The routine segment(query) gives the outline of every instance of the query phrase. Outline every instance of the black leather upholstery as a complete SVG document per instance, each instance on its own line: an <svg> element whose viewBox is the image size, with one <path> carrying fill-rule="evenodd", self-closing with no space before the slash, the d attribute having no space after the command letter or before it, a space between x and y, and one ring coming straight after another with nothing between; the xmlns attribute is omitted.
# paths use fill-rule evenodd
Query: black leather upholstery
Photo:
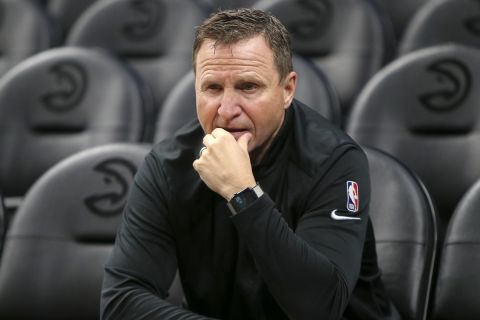
<svg viewBox="0 0 480 320"><path fill-rule="evenodd" d="M385 11L389 18L392 24L396 39L401 39L403 34L409 23L418 10L420 9L422 5L431 0L401 0L403 1L395 0L376 0L382 7Z"/></svg>
<svg viewBox="0 0 480 320"><path fill-rule="evenodd" d="M1 263L1 255L3 247L3 243L6 230L5 215L4 205L3 201L3 197L0 193L0 265Z"/></svg>
<svg viewBox="0 0 480 320"><path fill-rule="evenodd" d="M419 10L408 25L400 45L399 53L403 54L426 47L453 42L480 48L480 2L469 0L438 0L436 1L428 1Z"/></svg>
<svg viewBox="0 0 480 320"><path fill-rule="evenodd" d="M346 129L349 134L362 144L373 146L385 150L401 160L418 174L431 193L439 213L441 231L443 231L459 199L480 175L480 112L480 82L476 75L480 67L480 51L467 47L452 45L445 45L417 51L398 59L377 74L366 86L354 107Z"/></svg>
<svg viewBox="0 0 480 320"><path fill-rule="evenodd" d="M67 39L66 44L77 46L100 47L109 50L129 62L144 80L151 90L154 98L155 112L148 117L154 125L156 117L156 113L161 107L166 96L181 77L191 69L192 62L191 55L194 36L194 28L198 25L207 17L207 13L193 0L119 0L117 1L99 1L90 6L81 16L73 26Z"/></svg>
<svg viewBox="0 0 480 320"><path fill-rule="evenodd" d="M480 182L477 181L462 198L449 224L442 250L435 290L433 313L431 319L435 320L466 319L480 319L480 307L478 295L480 288L480 276L479 272L480 262L480 217L479 213L480 199Z"/></svg>
<svg viewBox="0 0 480 320"><path fill-rule="evenodd" d="M112 247L128 191L136 171L150 147L130 144L116 144L95 147L76 154L56 165L38 180L29 192L14 218L7 234L0 266L0 319L98 319L99 315L100 292L103 276L103 266Z"/></svg>
<svg viewBox="0 0 480 320"><path fill-rule="evenodd" d="M306 104L334 123L338 125L342 124L342 117L340 104L338 95L331 82L327 77L324 72L309 60L297 55L293 55L293 63L294 69L298 76L297 81L297 87L295 95L296 99Z"/></svg>
<svg viewBox="0 0 480 320"><path fill-rule="evenodd" d="M75 1L55 0L48 0L48 3L44 6L47 12L53 21L58 33L58 42L62 44L71 27L82 12L97 0L80 0Z"/></svg>
<svg viewBox="0 0 480 320"><path fill-rule="evenodd" d="M382 272L382 279L387 290L394 302L403 319L425 319L429 300L436 250L437 233L435 212L428 192L418 178L411 171L395 158L381 151L366 147L364 149L368 157L371 174L371 196L370 215L375 232L377 253L380 268Z"/></svg>
<svg viewBox="0 0 480 320"><path fill-rule="evenodd" d="M307 0L303 1L281 0L265 0L255 3L253 7L272 12L276 16L284 23L291 33L293 50L297 53L309 58L322 69L335 87L339 97L343 113L347 114L354 99L367 80L382 66L386 58L387 48L385 29L382 19L373 5L367 0Z"/></svg>
<svg viewBox="0 0 480 320"><path fill-rule="evenodd" d="M180 128L197 117L196 109L195 88L195 78L193 71L190 71L180 79L167 96L157 117L157 121L155 127L154 142L158 142L172 136Z"/></svg>
<svg viewBox="0 0 480 320"><path fill-rule="evenodd" d="M1 0L0 6L0 76L6 73L10 68L31 55L50 48L54 41L52 31L52 27L40 6L33 1L29 0Z"/></svg>
<svg viewBox="0 0 480 320"><path fill-rule="evenodd" d="M59 48L45 51L26 60L11 69L0 81L0 187L6 197L23 196L32 183L51 166L60 160L78 151L94 146L113 142L140 141L143 137L145 110L145 99L140 85L131 72L121 63L108 54L97 51L78 48Z"/></svg>
<svg viewBox="0 0 480 320"><path fill-rule="evenodd" d="M339 125L341 122L341 114L338 99L332 86L326 77L317 67L307 60L295 54L293 60L294 69L298 75L297 89L295 97L299 100L315 109L326 118ZM196 104L195 99L194 76L192 70L182 78L168 96L157 119L154 141L160 141L170 136L183 125L192 120L196 117Z"/></svg>

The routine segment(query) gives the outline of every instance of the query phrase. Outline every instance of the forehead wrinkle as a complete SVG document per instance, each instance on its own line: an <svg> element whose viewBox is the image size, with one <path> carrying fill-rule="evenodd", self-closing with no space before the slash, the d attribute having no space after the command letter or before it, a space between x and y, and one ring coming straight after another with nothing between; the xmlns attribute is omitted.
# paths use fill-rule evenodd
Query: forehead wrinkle
<svg viewBox="0 0 480 320"><path fill-rule="evenodd" d="M240 59L207 59L198 66L203 69L223 70L228 69L241 69L245 67L252 67L260 69L267 68L267 64L262 62ZM253 71L255 70L250 70Z"/></svg>
<svg viewBox="0 0 480 320"><path fill-rule="evenodd" d="M226 78L223 79L228 79L232 80L236 78L237 80L244 79L256 79L266 81L265 77L262 73L266 73L261 71L261 67L252 69L253 68L245 69L243 65L237 65L233 67L231 64L224 64L222 65L217 65L209 67L202 68L200 74L199 81L206 81L216 79L219 75L222 79L225 75Z"/></svg>
<svg viewBox="0 0 480 320"><path fill-rule="evenodd" d="M210 58L201 61L199 65L199 70L203 77L203 76L212 72L224 72L233 71L239 73L254 74L258 75L262 73L268 73L270 70L268 65L266 61L260 61L238 58Z"/></svg>

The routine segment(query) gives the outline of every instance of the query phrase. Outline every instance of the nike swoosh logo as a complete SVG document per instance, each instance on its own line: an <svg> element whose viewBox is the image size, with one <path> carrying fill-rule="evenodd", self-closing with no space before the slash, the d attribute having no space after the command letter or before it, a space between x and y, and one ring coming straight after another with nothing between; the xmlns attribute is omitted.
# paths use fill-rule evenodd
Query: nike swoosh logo
<svg viewBox="0 0 480 320"><path fill-rule="evenodd" d="M338 209L334 209L336 210L332 210L330 215L333 220L361 220L361 218L359 217L346 216L340 215L337 214Z"/></svg>

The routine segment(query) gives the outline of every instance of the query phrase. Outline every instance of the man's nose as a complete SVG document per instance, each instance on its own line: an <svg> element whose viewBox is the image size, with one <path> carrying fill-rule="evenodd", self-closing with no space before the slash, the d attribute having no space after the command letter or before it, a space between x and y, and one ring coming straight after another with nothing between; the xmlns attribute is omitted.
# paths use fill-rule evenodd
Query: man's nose
<svg viewBox="0 0 480 320"><path fill-rule="evenodd" d="M226 119L231 119L237 116L241 113L240 100L238 96L234 91L235 90L231 90L227 89L229 90L224 90L220 106L217 111L220 116Z"/></svg>

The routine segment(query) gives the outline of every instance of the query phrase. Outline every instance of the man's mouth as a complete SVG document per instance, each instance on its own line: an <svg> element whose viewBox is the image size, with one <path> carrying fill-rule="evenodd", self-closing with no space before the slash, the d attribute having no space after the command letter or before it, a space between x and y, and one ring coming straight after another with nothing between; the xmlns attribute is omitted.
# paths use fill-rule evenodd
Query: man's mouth
<svg viewBox="0 0 480 320"><path fill-rule="evenodd" d="M223 129L227 131L237 140L244 134L248 132L248 130L243 128L225 128Z"/></svg>

